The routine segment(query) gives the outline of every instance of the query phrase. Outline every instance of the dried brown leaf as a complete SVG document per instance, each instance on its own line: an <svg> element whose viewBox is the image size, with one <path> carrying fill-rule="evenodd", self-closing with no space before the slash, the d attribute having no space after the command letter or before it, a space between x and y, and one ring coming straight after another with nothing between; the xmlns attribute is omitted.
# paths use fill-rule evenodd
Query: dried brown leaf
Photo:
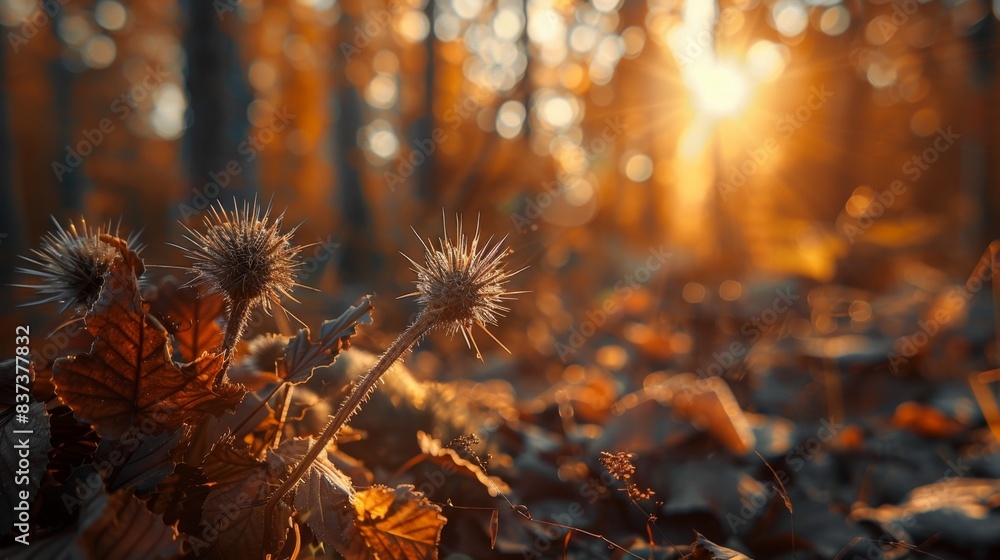
<svg viewBox="0 0 1000 560"><path fill-rule="evenodd" d="M219 414L237 405L244 392L239 385L212 386L222 363L221 355L205 354L189 364L179 366L170 359L171 352L166 330L150 318L139 295L135 275L120 259L116 259L106 279L104 288L86 327L97 337L89 353L57 360L53 370L53 380L58 394L80 420L93 424L102 437L119 438L131 427L148 422L167 430L174 430L187 422L195 422L209 414Z"/></svg>
<svg viewBox="0 0 1000 560"><path fill-rule="evenodd" d="M180 544L173 530L165 525L159 515L151 514L142 502L127 491L120 491L109 495L101 495L86 504L81 514L84 527L76 542L76 546L82 553L82 557L90 559L155 560L180 557Z"/></svg>
<svg viewBox="0 0 1000 560"><path fill-rule="evenodd" d="M463 457L453 448L443 446L440 441L422 431L417 431L418 443L422 452L434 463L466 477L474 478L485 487L491 496L496 497L501 493L506 494L510 493L510 487L499 477L488 475L480 465Z"/></svg>
<svg viewBox="0 0 1000 560"><path fill-rule="evenodd" d="M311 342L309 328L304 328L287 344L284 361L285 379L292 384L302 383L308 380L315 368L331 365L340 353L350 347L358 323L370 323L370 314L373 309L372 296L367 294L357 305L351 307L336 319L325 321L321 326L318 342Z"/></svg>
<svg viewBox="0 0 1000 560"><path fill-rule="evenodd" d="M339 552L348 560L426 560L438 558L437 545L446 520L439 507L429 502L425 496L410 485L401 485L394 489L379 485L356 493L354 503L357 517L345 534L349 545Z"/></svg>
<svg viewBox="0 0 1000 560"><path fill-rule="evenodd" d="M156 299L151 302L151 311L160 318L168 332L172 335L176 353L185 361L194 360L204 352L217 349L221 345L223 332L217 320L224 313L225 307L223 299L217 294L207 294L203 288L195 286L178 286L174 280L167 280L158 286Z"/></svg>
<svg viewBox="0 0 1000 560"><path fill-rule="evenodd" d="M693 560L752 560L747 556L737 551L718 545L696 532L696 539L692 546L692 554L691 556Z"/></svg>

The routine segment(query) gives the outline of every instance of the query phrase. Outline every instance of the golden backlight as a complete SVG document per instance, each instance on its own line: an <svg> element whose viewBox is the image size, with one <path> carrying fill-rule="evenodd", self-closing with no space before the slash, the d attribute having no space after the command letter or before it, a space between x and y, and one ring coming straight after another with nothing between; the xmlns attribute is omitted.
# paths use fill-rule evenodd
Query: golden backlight
<svg viewBox="0 0 1000 560"><path fill-rule="evenodd" d="M692 64L691 68L684 73L684 81L691 93L693 103L697 110L711 117L733 117L742 114L749 104L752 89L748 75L732 61L723 61L705 60Z"/></svg>

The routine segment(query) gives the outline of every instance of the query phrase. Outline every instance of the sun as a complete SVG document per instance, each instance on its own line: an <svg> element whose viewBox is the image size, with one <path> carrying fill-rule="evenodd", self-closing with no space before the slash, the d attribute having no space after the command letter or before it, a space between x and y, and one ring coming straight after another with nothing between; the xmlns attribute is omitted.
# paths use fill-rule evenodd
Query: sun
<svg viewBox="0 0 1000 560"><path fill-rule="evenodd" d="M752 90L750 76L734 62L723 60L706 60L693 65L684 72L684 81L692 95L693 102L698 111L713 118L735 117L743 113L749 105Z"/></svg>

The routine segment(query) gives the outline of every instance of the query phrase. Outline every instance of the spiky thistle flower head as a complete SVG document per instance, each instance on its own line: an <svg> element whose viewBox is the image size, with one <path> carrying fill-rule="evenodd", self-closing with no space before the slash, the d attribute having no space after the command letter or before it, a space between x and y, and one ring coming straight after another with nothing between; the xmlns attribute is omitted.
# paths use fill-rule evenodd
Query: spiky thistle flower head
<svg viewBox="0 0 1000 560"><path fill-rule="evenodd" d="M104 284L104 279L119 252L116 247L100 239L102 234L117 236L119 228L108 225L91 229L83 218L78 226L72 220L65 229L53 216L54 229L43 236L38 248L32 250L34 257L21 256L37 268L17 268L18 272L39 278L43 281L38 285L19 284L15 286L34 289L41 298L29 305L56 302L62 303L61 312L72 307L81 306L89 309L97 300ZM142 248L135 245L134 233L127 242L136 252Z"/></svg>
<svg viewBox="0 0 1000 560"><path fill-rule="evenodd" d="M251 204L244 202L241 209L234 201L234 210L226 211L221 202L217 207L213 206L204 218L205 232L198 232L184 225L187 232L184 236L191 246L181 248L193 262L193 269L197 275L192 284L204 284L209 292L221 294L229 306L239 305L251 308L259 306L268 313L272 304L280 306L282 297L295 301L290 292L296 285L296 273L301 264L298 258L301 247L292 244L295 228L282 233L283 213L271 220L269 206L263 209L255 202Z"/></svg>
<svg viewBox="0 0 1000 560"><path fill-rule="evenodd" d="M504 316L510 309L503 304L513 295L522 292L510 292L504 287L511 277L524 269L510 272L503 262L509 251L503 244L506 238L494 243L492 237L480 246L479 225L471 239L463 231L461 218L456 217L456 231L454 240L449 238L446 224L444 224L444 234L435 246L431 240L420 240L424 250L424 263L420 264L406 255L417 275L416 291L401 297L415 296L422 307L422 312L433 320L434 327L443 329L451 335L461 333L467 344L481 357L473 335L473 327L477 325L502 347L510 352L488 329L488 325L497 325L498 318Z"/></svg>

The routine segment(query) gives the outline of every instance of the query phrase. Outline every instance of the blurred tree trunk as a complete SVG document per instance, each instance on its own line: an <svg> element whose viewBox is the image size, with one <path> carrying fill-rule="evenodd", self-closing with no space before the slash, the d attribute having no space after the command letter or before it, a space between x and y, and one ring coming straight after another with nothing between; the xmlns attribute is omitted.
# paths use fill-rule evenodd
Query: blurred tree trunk
<svg viewBox="0 0 1000 560"><path fill-rule="evenodd" d="M77 126L73 119L74 97L74 89L75 75L68 69L58 55L51 62L49 66L58 125L58 145L63 146L72 146L77 138ZM62 175L56 186L59 208L65 210L67 214L78 214L82 211L83 193L86 182L85 178L86 162L78 167ZM48 31L55 36L64 14L61 10L53 16ZM61 159L65 154L61 150L58 155ZM57 36L55 41L60 41Z"/></svg>
<svg viewBox="0 0 1000 560"><path fill-rule="evenodd" d="M210 179L210 173L224 170L228 161L236 158L237 148L246 136L248 129L247 120L243 114L249 102L242 63L236 52L236 45L219 26L224 23L234 27L240 25L236 12L216 12L213 2L201 0L187 0L185 4L188 20L187 31L184 36L184 45L187 61L186 83L189 96L189 127L184 136L184 148L191 187L201 189ZM251 164L242 159L237 159L244 171L225 188L229 190L244 190L239 197L248 197L248 183L256 184L253 173L246 169ZM233 193L218 196L224 204Z"/></svg>
<svg viewBox="0 0 1000 560"><path fill-rule="evenodd" d="M996 19L991 16L990 0L980 0L987 15L976 24L968 35L971 61L970 77L972 84L970 95L973 99L968 139L962 143L963 191L967 192L970 215L964 236L966 249L972 257L979 255L985 246L1000 234L1000 223L989 216L996 216L997 204L995 189L990 189L991 170L989 154L998 148L995 134L991 134L990 125L996 122L995 73L994 64L996 34Z"/></svg>
<svg viewBox="0 0 1000 560"><path fill-rule="evenodd" d="M424 42L426 54L426 60L424 72L424 114L411 128L410 145L420 149L416 142L434 141L432 135L436 123L434 105L436 83L435 34L431 29ZM438 191L436 176L438 146L434 148L433 153L427 154L424 164L420 166L417 178L418 184L416 189L421 203L431 200ZM425 14L433 30L435 1L428 0L425 10Z"/></svg>
<svg viewBox="0 0 1000 560"><path fill-rule="evenodd" d="M344 249L341 253L340 273L345 282L360 280L365 270L370 270L375 253L369 250L373 245L370 232L371 222L370 211L366 204L362 178L356 166L363 162L363 157L356 145L356 140L363 123L364 108L359 93L346 78L346 66L349 62L338 57L341 67L333 69L343 80L336 84L336 112L331 140L333 153L335 154L339 188L334 203L339 209L344 224L343 239ZM341 19L341 36L345 38L354 37L353 28L356 22L345 13Z"/></svg>

